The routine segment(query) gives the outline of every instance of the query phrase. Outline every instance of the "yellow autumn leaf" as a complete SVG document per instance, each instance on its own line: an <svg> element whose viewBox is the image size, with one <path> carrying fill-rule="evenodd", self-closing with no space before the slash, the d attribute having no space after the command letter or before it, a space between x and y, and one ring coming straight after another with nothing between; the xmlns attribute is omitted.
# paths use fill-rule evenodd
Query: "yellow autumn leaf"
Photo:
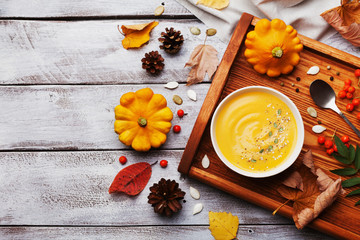
<svg viewBox="0 0 360 240"><path fill-rule="evenodd" d="M211 212L210 210L209 215L209 224L210 224L209 228L215 240L231 240L236 238L239 222L238 216L234 216L230 213L222 212Z"/></svg>
<svg viewBox="0 0 360 240"><path fill-rule="evenodd" d="M201 4L205 6L219 10L226 8L229 4L229 0L200 0L195 4Z"/></svg>
<svg viewBox="0 0 360 240"><path fill-rule="evenodd" d="M148 42L150 38L150 33L152 29L158 25L158 22L154 21L152 22L143 24L131 25L123 25L121 26L122 32L123 33L125 37L122 42L122 44L125 49L141 47L144 43Z"/></svg>

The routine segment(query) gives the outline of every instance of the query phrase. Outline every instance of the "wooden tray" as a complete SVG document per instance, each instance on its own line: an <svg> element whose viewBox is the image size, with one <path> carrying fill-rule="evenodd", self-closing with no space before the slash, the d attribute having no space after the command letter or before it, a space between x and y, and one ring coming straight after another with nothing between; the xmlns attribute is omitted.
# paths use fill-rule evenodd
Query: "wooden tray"
<svg viewBox="0 0 360 240"><path fill-rule="evenodd" d="M182 157L178 170L182 173L241 198L273 211L285 201L276 190L280 183L280 178L290 173L301 161L304 150L312 149L315 165L325 170L332 178L338 178L326 170L340 168L341 164L326 154L324 147L317 144L317 135L312 132L311 127L317 124L319 119L328 130L324 133L331 135L334 129L337 129L338 136L348 134L352 142L359 144L359 139L347 124L333 111L318 108L313 102L309 93L309 84L316 79L327 80L337 93L344 86L343 81L348 78L355 84L354 70L360 67L360 59L356 57L306 37L300 36L305 49L301 52L301 61L291 74L273 79L255 72L247 62L244 56L244 40L248 31L252 30L259 19L244 13L237 26L217 71L199 114ZM271 87L287 95L297 106L303 118L305 129L305 141L302 152L299 158L291 168L279 175L264 179L253 179L242 176L234 172L225 166L217 156L211 143L209 125L213 112L220 101L234 90L250 85L257 85ZM360 206L355 207L354 203L359 200L359 196L345 198L344 195L339 197L333 205L327 209L315 220L308 226L323 232L339 238L350 239L360 239ZM345 99L336 101L339 107L356 127L360 127L359 121L355 117L357 112L347 113L345 107L349 100ZM278 213L292 219L292 202L280 209ZM307 70L314 65L319 66L321 70L316 76L306 75ZM202 168L201 161L206 152L211 162L209 169ZM306 111L310 105L318 111L318 119L310 117ZM360 90L357 90L356 96L360 96ZM333 81L329 81L331 76L335 77ZM300 77L301 81L296 81L296 77ZM327 70L328 64L332 69ZM282 80L284 86L279 85ZM295 92L297 87L300 92ZM350 188L347 192L356 188ZM339 77L336 72L340 73Z"/></svg>

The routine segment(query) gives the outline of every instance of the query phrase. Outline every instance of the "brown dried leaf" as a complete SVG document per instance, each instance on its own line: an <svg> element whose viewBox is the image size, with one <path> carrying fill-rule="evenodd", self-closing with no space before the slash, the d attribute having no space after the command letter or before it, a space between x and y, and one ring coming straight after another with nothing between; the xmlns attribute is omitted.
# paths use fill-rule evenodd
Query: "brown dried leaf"
<svg viewBox="0 0 360 240"><path fill-rule="evenodd" d="M316 171L316 175L318 176L317 181L318 187L319 185L319 190L322 192L326 190L330 185L334 183L334 179L333 181L322 169L318 168ZM345 191L342 187L341 190L340 194L344 194L345 192Z"/></svg>
<svg viewBox="0 0 360 240"><path fill-rule="evenodd" d="M282 185L277 189L280 194L284 197L288 199L293 201L293 218L297 228L301 229L318 216L325 208L329 206L334 202L336 198L341 192L341 179L334 181L330 184L321 192L318 186L318 181L323 182L323 176L318 179L318 176L313 173L311 169L315 169L313 163L311 164L310 160L312 159L311 152L310 151L304 155L303 163L297 171L302 178L303 186L303 191L283 185Z"/></svg>
<svg viewBox="0 0 360 240"><path fill-rule="evenodd" d="M331 9L321 14L322 17L342 35L346 39L355 46L358 47L360 46L360 1L354 1L346 3L343 1L341 6Z"/></svg>
<svg viewBox="0 0 360 240"><path fill-rule="evenodd" d="M193 67L192 68L189 73L187 80L187 85L191 85L197 83L202 82L205 76L206 71L210 80L216 70L218 65L217 50L213 47L210 45L198 45L194 50L191 55L188 62L185 65L185 67L190 66L188 67Z"/></svg>
<svg viewBox="0 0 360 240"><path fill-rule="evenodd" d="M302 191L303 191L303 184L301 174L300 176L299 172L295 171L296 172L291 173L289 177L282 182L284 185L292 188L296 188Z"/></svg>
<svg viewBox="0 0 360 240"><path fill-rule="evenodd" d="M310 168L311 171L314 175L315 173L315 168L311 149L309 149L304 155L303 160L303 164L309 168Z"/></svg>

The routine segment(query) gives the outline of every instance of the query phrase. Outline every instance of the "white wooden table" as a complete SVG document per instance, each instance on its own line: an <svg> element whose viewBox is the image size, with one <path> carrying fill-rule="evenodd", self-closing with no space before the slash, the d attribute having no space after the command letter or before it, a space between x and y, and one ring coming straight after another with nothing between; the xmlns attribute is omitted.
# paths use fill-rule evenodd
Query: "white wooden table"
<svg viewBox="0 0 360 240"><path fill-rule="evenodd" d="M182 177L177 171L178 164L198 113L210 85L209 81L189 87L184 85L189 70L183 67L194 47L203 42L204 34L197 36L191 35L189 28L197 25L204 33L207 27L174 0L130 0L56 0L50 1L0 0L0 207L0 239L205 239L212 239L208 226L208 211L226 211L238 216L240 221L238 239L331 239L325 235L310 229L297 230L292 221L279 216L274 216L268 211L191 179ZM181 125L182 130L180 134L169 133L167 142L161 148L145 153L138 153L120 143L113 131L114 109L123 93L137 90L149 85L155 92L165 95L174 114L180 107L172 103L172 95L177 94L183 97L184 102L181 108L189 114L182 119L175 117L172 123ZM108 187L119 170L123 168L117 159L124 154L128 159L127 166L140 161L152 162L166 158L170 164L165 169L157 165L153 167L153 174L145 190L135 197L130 197L123 194L108 195ZM148 188L163 177L177 180L186 194L182 212L170 218L162 217L156 214L147 202ZM154 19L153 10L163 2L165 3L165 13L156 19L161 23L152 31L150 43L140 49L125 50L120 43L123 37L117 30L117 25L143 23ZM158 38L165 27L172 27L183 32L185 42L179 54L170 56L158 48ZM145 53L157 49L165 59L165 69L158 77L149 76L141 67L141 59ZM337 34L325 43L360 57L359 49L351 46ZM215 36L206 41L217 49L221 58L227 46ZM193 200L188 192L191 185L201 192L201 200ZM165 89L162 85L170 81L180 82L181 86L175 90ZM198 93L198 102L187 99L186 90L190 88ZM199 214L192 216L193 206L199 202L204 203L204 210Z"/></svg>

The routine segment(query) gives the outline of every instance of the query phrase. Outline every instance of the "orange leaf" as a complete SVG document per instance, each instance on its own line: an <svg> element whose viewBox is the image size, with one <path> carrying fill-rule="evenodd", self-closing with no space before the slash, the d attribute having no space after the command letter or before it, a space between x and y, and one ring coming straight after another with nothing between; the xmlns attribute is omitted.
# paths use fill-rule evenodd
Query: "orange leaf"
<svg viewBox="0 0 360 240"><path fill-rule="evenodd" d="M191 71L189 73L187 80L187 85L191 85L197 83L202 82L205 76L206 71L210 80L213 74L214 74L216 70L218 65L217 50L213 47L210 45L198 45L193 51L190 57L188 62L185 65L186 68L187 66L192 67Z"/></svg>
<svg viewBox="0 0 360 240"><path fill-rule="evenodd" d="M333 27L346 39L355 46L360 46L360 0L349 2L351 1L343 1L341 6L328 10L320 15Z"/></svg>
<svg viewBox="0 0 360 240"><path fill-rule="evenodd" d="M145 43L149 41L150 37L149 35L152 29L158 25L158 22L154 21L152 22L143 24L131 25L122 25L121 27L122 31L125 36L125 37L122 42L123 47L126 49L132 48L136 48L140 47Z"/></svg>
<svg viewBox="0 0 360 240"><path fill-rule="evenodd" d="M278 187L277 191L285 198L293 201L293 217L295 224L298 229L301 229L314 219L326 208L331 205L342 191L341 183L341 179L329 182L326 178L327 185L325 189L324 185L320 190L319 188L320 182L324 182L325 177L323 175L319 176L315 175L313 164L309 163L312 159L311 150L304 155L303 163L297 170L298 174L292 174L283 182L288 183L292 183L291 186L298 187L299 179L298 173L301 177L303 186L303 191L295 188L283 185ZM295 178L297 179L290 179Z"/></svg>

